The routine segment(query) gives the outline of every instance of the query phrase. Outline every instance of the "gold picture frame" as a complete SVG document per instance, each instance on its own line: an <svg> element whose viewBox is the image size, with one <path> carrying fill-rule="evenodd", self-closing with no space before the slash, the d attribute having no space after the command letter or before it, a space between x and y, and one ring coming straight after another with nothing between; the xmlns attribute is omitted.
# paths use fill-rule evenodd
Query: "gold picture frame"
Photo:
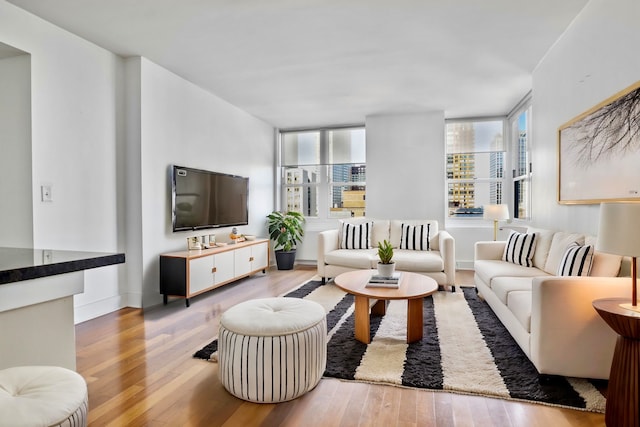
<svg viewBox="0 0 640 427"><path fill-rule="evenodd" d="M623 90L559 127L558 132L558 178L557 199L559 204L596 204L606 201L633 201L640 200L640 81Z"/></svg>

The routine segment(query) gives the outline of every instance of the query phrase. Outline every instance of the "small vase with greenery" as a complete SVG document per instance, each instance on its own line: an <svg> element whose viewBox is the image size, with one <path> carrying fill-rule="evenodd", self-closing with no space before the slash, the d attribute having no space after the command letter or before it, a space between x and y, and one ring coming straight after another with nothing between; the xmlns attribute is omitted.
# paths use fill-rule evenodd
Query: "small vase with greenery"
<svg viewBox="0 0 640 427"><path fill-rule="evenodd" d="M395 264L393 260L393 247L389 241L385 240L378 243L378 255L379 259L378 266L378 274L385 277L392 277L395 269Z"/></svg>
<svg viewBox="0 0 640 427"><path fill-rule="evenodd" d="M283 270L287 270L292 269L295 258L296 243L300 242L304 233L304 227L305 218L300 212L289 211L285 213L274 211L267 216L268 222L268 230L270 239L274 241L274 247L278 269Z"/></svg>

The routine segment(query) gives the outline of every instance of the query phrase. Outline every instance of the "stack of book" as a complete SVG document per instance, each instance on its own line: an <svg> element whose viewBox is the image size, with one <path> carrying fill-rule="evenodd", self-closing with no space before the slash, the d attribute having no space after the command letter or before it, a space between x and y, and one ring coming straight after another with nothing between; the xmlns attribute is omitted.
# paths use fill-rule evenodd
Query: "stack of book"
<svg viewBox="0 0 640 427"><path fill-rule="evenodd" d="M400 272L396 272L391 276L384 276L377 274L372 275L366 287L375 287L394 288L398 288L401 274Z"/></svg>

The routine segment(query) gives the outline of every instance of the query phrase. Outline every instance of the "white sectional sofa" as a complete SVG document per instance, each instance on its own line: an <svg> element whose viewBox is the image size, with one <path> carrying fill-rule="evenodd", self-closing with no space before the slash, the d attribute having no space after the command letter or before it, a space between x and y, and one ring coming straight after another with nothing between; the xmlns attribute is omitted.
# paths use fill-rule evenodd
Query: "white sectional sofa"
<svg viewBox="0 0 640 427"><path fill-rule="evenodd" d="M594 251L591 268L588 276L558 276L557 273L568 245L574 242L595 247L596 237L551 230L529 228L527 234L536 234L536 243L532 258L533 266L528 267L502 260L506 242L477 242L475 246L475 282L478 292L485 300L541 374L600 379L608 379L617 335L599 316L591 304L594 299L618 297L629 298L631 293L630 277L620 277L622 261L621 257Z"/></svg>
<svg viewBox="0 0 640 427"><path fill-rule="evenodd" d="M317 263L318 273L324 282L327 278L332 278L344 272L361 269L377 269L378 258L377 253L378 242L385 240L390 241L394 248L394 260L396 264L396 270L415 272L429 276L436 280L440 286L449 286L455 290L455 241L447 231L438 229L438 222L434 220L383 220L364 218L340 220L338 229L324 231L319 233L318 242L318 256ZM342 231L347 224L359 225L368 223L372 225L367 248L359 249L345 248ZM411 226L424 226L425 233L428 224L429 233L421 250L409 249L400 249L403 224Z"/></svg>

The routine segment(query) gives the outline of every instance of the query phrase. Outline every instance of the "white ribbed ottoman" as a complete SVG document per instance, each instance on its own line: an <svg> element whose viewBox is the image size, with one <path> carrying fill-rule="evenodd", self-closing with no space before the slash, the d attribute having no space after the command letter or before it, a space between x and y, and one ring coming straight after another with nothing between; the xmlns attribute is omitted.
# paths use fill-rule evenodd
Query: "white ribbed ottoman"
<svg viewBox="0 0 640 427"><path fill-rule="evenodd" d="M63 426L68 427L87 426L88 402L88 396L86 383L82 376L75 372L61 367L45 366L22 366L7 368L0 371L0 426L4 427Z"/></svg>
<svg viewBox="0 0 640 427"><path fill-rule="evenodd" d="M326 357L327 335L325 310L320 304L297 298L267 298L247 301L230 308L221 316L218 344L219 378L224 387L233 395L244 400L261 403L283 402L294 399L313 389L322 377L326 367Z"/></svg>

